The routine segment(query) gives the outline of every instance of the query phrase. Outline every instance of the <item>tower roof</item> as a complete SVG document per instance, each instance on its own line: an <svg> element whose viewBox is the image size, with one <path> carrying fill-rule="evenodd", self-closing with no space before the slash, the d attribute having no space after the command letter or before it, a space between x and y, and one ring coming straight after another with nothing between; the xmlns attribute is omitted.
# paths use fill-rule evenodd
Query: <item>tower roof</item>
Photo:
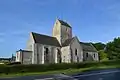
<svg viewBox="0 0 120 80"><path fill-rule="evenodd" d="M66 22L62 20L58 19L58 20L61 24L71 28L71 26Z"/></svg>

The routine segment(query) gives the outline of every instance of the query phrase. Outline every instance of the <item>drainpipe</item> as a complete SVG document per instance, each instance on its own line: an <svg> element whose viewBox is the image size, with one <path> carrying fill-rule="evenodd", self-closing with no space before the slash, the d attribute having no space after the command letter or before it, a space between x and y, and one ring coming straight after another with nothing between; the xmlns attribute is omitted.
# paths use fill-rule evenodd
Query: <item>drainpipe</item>
<svg viewBox="0 0 120 80"><path fill-rule="evenodd" d="M24 60L23 52L22 50L22 65L23 63L23 58Z"/></svg>

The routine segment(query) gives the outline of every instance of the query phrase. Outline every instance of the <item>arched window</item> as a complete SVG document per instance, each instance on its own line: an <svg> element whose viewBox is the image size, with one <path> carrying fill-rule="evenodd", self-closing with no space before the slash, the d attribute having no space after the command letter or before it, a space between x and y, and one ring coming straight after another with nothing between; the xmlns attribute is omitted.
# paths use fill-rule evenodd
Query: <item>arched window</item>
<svg viewBox="0 0 120 80"><path fill-rule="evenodd" d="M49 49L46 47L44 47L44 61L45 63L49 63Z"/></svg>
<svg viewBox="0 0 120 80"><path fill-rule="evenodd" d="M77 59L77 62L79 62L79 58L77 49L75 49L75 55Z"/></svg>
<svg viewBox="0 0 120 80"><path fill-rule="evenodd" d="M59 49L57 49L57 62L60 63L61 63L61 53Z"/></svg>
<svg viewBox="0 0 120 80"><path fill-rule="evenodd" d="M46 48L46 54L48 54L48 48Z"/></svg>
<svg viewBox="0 0 120 80"><path fill-rule="evenodd" d="M94 53L94 59L96 55Z"/></svg>
<svg viewBox="0 0 120 80"><path fill-rule="evenodd" d="M88 57L88 53L86 53L86 57Z"/></svg>
<svg viewBox="0 0 120 80"><path fill-rule="evenodd" d="M77 49L75 49L75 54L77 57Z"/></svg>

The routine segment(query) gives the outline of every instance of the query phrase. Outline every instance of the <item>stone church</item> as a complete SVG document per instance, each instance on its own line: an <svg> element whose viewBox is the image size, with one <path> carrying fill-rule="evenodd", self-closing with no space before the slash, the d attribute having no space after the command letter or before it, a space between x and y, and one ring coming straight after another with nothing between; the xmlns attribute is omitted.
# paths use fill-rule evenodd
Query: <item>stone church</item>
<svg viewBox="0 0 120 80"><path fill-rule="evenodd" d="M16 62L21 62L23 64L39 64L56 63L74 63L86 61L97 61L99 60L98 53L95 47L90 43L80 42L77 36L72 37L72 27L66 22L62 20L57 19L54 25L52 33L52 36L45 35L33 32L30 33L30 36L27 42L27 46L26 49L23 50L21 49L17 51L16 52Z"/></svg>

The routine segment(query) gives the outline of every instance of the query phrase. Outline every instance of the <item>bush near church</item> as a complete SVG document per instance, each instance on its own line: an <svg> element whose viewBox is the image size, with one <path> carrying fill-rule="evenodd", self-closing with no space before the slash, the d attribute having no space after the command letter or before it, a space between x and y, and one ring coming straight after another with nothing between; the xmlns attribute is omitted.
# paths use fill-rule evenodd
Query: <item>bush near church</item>
<svg viewBox="0 0 120 80"><path fill-rule="evenodd" d="M43 64L39 65L0 65L0 73L4 74L19 73L34 72L40 72L51 71L58 70L73 69L83 68L96 67L105 65L108 66L119 65L120 64L120 60L115 60L113 61L109 61L95 62L91 62L77 63L72 63L68 64L64 63L60 64L45 64L41 65Z"/></svg>

